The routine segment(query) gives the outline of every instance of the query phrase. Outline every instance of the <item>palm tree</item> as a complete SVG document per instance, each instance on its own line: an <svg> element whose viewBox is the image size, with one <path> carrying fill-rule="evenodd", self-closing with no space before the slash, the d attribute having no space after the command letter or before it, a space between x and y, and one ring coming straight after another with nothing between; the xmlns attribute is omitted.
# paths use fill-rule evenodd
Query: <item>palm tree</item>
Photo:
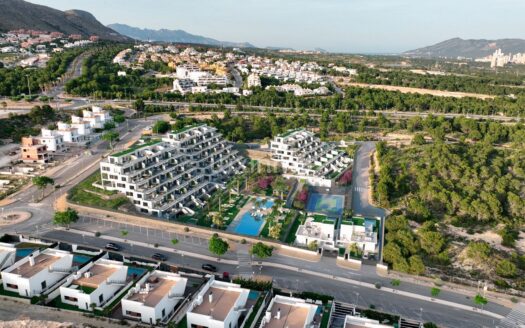
<svg viewBox="0 0 525 328"><path fill-rule="evenodd" d="M32 182L38 189L42 190L42 194L41 199L45 198L44 197L45 187L46 189L47 185L54 185L55 181L51 178L46 176L37 176L32 178Z"/></svg>

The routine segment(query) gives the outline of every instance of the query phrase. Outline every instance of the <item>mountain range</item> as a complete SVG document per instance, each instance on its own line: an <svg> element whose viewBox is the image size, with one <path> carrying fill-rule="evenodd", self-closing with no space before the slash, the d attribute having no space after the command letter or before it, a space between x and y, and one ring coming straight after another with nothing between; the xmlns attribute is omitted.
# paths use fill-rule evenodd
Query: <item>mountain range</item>
<svg viewBox="0 0 525 328"><path fill-rule="evenodd" d="M421 48L405 52L403 55L415 57L440 58L456 58L460 57L469 58L478 58L485 57L494 53L497 49L501 49L505 53L521 53L525 52L525 40L519 39L500 39L496 40L474 39L468 39L454 38L436 44L431 46Z"/></svg>
<svg viewBox="0 0 525 328"><path fill-rule="evenodd" d="M45 6L31 3L21 0L0 0L0 31L6 31L18 29L29 29L46 31L51 32L61 32L65 34L79 34L84 36L97 35L102 39L116 41L129 41L130 39L101 24L93 15L87 12L79 10L74 10L62 11Z"/></svg>
<svg viewBox="0 0 525 328"><path fill-rule="evenodd" d="M232 47L240 47L245 48L250 47L254 47L253 45L247 42L238 42L220 41L215 39L189 33L183 30L176 30L162 29L158 30L150 29L143 29L123 24L110 24L108 27L120 33L136 40L149 41L158 41L165 42L184 43L201 44L206 45Z"/></svg>

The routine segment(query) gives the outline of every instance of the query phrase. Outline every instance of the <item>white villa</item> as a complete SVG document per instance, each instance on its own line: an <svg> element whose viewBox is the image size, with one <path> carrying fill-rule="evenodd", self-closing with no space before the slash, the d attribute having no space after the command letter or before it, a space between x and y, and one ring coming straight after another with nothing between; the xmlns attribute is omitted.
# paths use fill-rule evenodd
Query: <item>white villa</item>
<svg viewBox="0 0 525 328"><path fill-rule="evenodd" d="M340 226L338 239L336 241L337 246L346 248L350 245L355 243L364 253L375 253L378 239L378 230L380 218L368 219L357 217L350 219L342 219Z"/></svg>
<svg viewBox="0 0 525 328"><path fill-rule="evenodd" d="M303 225L300 225L297 231L295 243L300 246L306 247L313 242L317 242L318 248L334 249L334 243L336 231L336 227L337 219L329 218L323 215L314 215L308 217Z"/></svg>
<svg viewBox="0 0 525 328"><path fill-rule="evenodd" d="M75 115L71 115L71 123L59 122L57 124L58 129L54 131L53 134L62 136L63 142L83 144L97 137L94 133L93 129L103 129L105 122L112 122L113 120L109 113L100 107L96 106L92 106L92 110L83 110L83 118Z"/></svg>
<svg viewBox="0 0 525 328"><path fill-rule="evenodd" d="M140 142L124 151L110 155L100 164L103 187L108 190L115 190L127 195L140 212L160 217L168 217L180 214L194 214L193 208L202 207L213 191L219 188L223 188L223 182L227 181L231 176L244 169L244 160L232 146L222 138L215 128L202 124L198 124L168 133L162 140L158 139Z"/></svg>
<svg viewBox="0 0 525 328"><path fill-rule="evenodd" d="M63 150L64 148L64 140L63 136L56 131L45 128L41 128L41 136L35 138L39 141L39 144L45 145L47 146L47 150L53 152L59 152Z"/></svg>
<svg viewBox="0 0 525 328"><path fill-rule="evenodd" d="M288 297L277 295L271 301L263 317L259 328L308 328L316 326L314 319L318 308L318 305L307 303L302 299Z"/></svg>
<svg viewBox="0 0 525 328"><path fill-rule="evenodd" d="M121 262L113 261L103 258L88 264L80 270L69 277L64 285L60 287L60 296L63 303L75 306L82 310L91 310L92 306L101 307L115 295L120 290L125 286L128 267Z"/></svg>
<svg viewBox="0 0 525 328"><path fill-rule="evenodd" d="M42 251L37 250L28 256L20 260L1 272L3 286L4 290L14 292L24 297L32 297L41 294L70 274L72 270L73 255L68 252L54 249L46 249Z"/></svg>
<svg viewBox="0 0 525 328"><path fill-rule="evenodd" d="M347 315L345 319L344 328L390 328L393 326L385 325L381 324L378 320L376 320L348 315Z"/></svg>
<svg viewBox="0 0 525 328"><path fill-rule="evenodd" d="M274 138L270 145L273 160L280 163L287 177L295 177L306 180L312 185L326 187L331 187L335 178L342 173L353 161L343 152L338 150L336 145L322 142L311 132L304 129L298 129L289 131Z"/></svg>
<svg viewBox="0 0 525 328"><path fill-rule="evenodd" d="M4 243L0 243L0 270L10 266L14 264L16 255L16 249L13 244Z"/></svg>
<svg viewBox="0 0 525 328"><path fill-rule="evenodd" d="M238 328L237 324L242 312L246 311L245 307L248 299L249 290L241 288L240 285L231 283L218 281L212 279L198 292L187 311L187 328L201 327L216 328Z"/></svg>
<svg viewBox="0 0 525 328"><path fill-rule="evenodd" d="M187 278L184 278L175 273L165 272L155 270L141 279L128 293L121 301L123 316L140 320L145 323L151 324L155 324L158 320L162 321L168 319L172 314L176 306L184 297L187 282Z"/></svg>

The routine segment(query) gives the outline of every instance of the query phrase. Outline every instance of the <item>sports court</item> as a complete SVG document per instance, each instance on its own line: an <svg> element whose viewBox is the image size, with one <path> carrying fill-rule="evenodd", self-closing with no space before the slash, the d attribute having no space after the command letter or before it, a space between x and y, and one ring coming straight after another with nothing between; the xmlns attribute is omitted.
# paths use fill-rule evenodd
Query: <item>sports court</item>
<svg viewBox="0 0 525 328"><path fill-rule="evenodd" d="M311 193L308 199L308 203L306 209L309 212L319 213L324 214L331 217L338 217L342 215L344 210L344 203L345 197L341 195L332 195L317 193Z"/></svg>

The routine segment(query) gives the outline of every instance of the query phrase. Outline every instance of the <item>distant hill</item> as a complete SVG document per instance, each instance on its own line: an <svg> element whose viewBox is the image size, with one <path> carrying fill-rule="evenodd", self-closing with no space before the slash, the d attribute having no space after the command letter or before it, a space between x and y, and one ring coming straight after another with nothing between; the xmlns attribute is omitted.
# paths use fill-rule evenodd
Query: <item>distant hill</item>
<svg viewBox="0 0 525 328"><path fill-rule="evenodd" d="M134 39L146 41L159 41L163 42L186 43L209 45L215 46L236 47L241 47L245 48L250 47L254 47L252 44L245 42L240 43L236 42L221 41L207 37L191 34L183 30L174 30L162 29L158 30L150 29L143 29L123 24L110 24L108 27L122 34Z"/></svg>
<svg viewBox="0 0 525 328"><path fill-rule="evenodd" d="M97 35L102 39L116 41L129 41L130 39L101 24L93 15L87 12L79 10L74 10L62 11L48 7L31 3L21 0L0 0L0 31L6 31L20 29L29 29L53 32L57 31L66 34L79 34L86 36Z"/></svg>
<svg viewBox="0 0 525 328"><path fill-rule="evenodd" d="M435 57L450 58L464 57L467 58L479 58L487 56L491 54L500 47L504 53L514 53L525 52L525 40L519 39L510 39L488 40L483 39L475 40L466 40L459 38L454 38L449 40L438 43L434 45L405 52L404 55L416 57L424 57L437 58Z"/></svg>

